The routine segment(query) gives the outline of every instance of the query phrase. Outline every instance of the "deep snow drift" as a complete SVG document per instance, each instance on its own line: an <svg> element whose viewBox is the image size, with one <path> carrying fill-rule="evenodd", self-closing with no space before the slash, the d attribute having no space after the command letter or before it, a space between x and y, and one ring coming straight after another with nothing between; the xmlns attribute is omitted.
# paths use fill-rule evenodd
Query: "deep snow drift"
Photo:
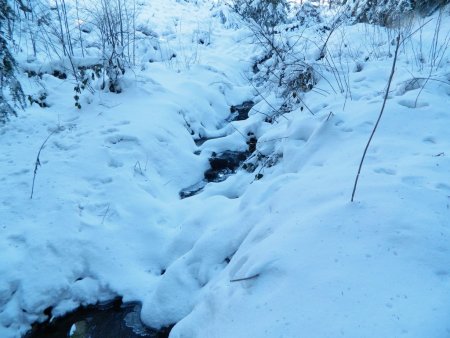
<svg viewBox="0 0 450 338"><path fill-rule="evenodd" d="M413 50L419 43L427 51L432 40L437 15L406 43L401 50L386 110L363 167L355 202L350 204L351 191L360 157L380 110L392 62L391 32L367 25L342 26L330 37L329 51L348 71L348 93L334 92L336 78L326 70L316 89L303 95L303 105L269 123L267 118L282 101L271 87L254 88L247 79L252 76L252 65L264 50L252 41L251 32L223 6L169 1L153 1L142 8L140 20L158 34L159 53L142 42L140 46L141 65L125 76L123 94L99 92L84 94L82 110L73 109L73 82L44 74L42 82L48 92L49 109L33 105L0 128L0 337L20 337L35 321L47 319L43 311L51 305L55 317L82 305L123 295L125 301L143 302L142 321L156 328L176 323L170 337L450 337L450 221L449 52L444 49L440 65L430 69L430 59L419 68ZM255 135L257 153L268 156L252 174L242 168L222 182L208 184L196 196L180 199L179 192L202 181L212 153L248 150L248 135ZM230 107L248 100L256 101L246 120L229 122ZM35 159L41 143L54 131L41 153L33 200L30 196ZM39 88L34 79L24 79L26 91ZM313 26L303 33L323 42ZM305 52L315 56L318 48L312 43ZM442 26L448 30L450 21L446 12ZM197 147L194 139L211 138Z"/></svg>

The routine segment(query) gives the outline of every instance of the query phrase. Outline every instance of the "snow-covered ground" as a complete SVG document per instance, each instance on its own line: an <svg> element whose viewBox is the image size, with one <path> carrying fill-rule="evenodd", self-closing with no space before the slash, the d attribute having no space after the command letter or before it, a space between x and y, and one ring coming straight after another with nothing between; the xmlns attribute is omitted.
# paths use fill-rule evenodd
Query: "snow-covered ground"
<svg viewBox="0 0 450 338"><path fill-rule="evenodd" d="M158 34L159 59L143 40L139 50L140 65L126 74L123 94L101 92L83 94L81 111L73 108L73 82L42 75L51 108L29 107L0 129L0 337L20 337L34 321L45 320L44 310L52 305L54 317L80 306L120 295L126 301L141 301L143 323L156 328L176 323L170 337L396 337L439 338L450 337L450 149L449 125L450 83L449 51L443 49L441 64L430 69L431 59L418 66L414 48L421 42L426 58L433 36L437 15L402 46L386 108L363 167L354 203L349 202L361 154L381 108L395 49L386 30L361 24L339 28L329 41L329 52L348 69L348 95L332 91L338 87L331 71L302 100L309 109L298 108L268 124L264 118L280 100L263 88L264 99L248 81L254 60L263 50L252 42L251 33L223 5L166 0L152 1L141 9L140 23ZM273 166L259 167L253 174L241 169L222 183L208 183L201 193L181 200L178 192L202 180L212 152L247 150L246 135L251 131L258 138L257 151L278 160ZM256 102L247 120L228 123L230 107L250 99ZM52 133L40 155L32 200L30 196L36 157L42 143ZM441 41L445 38L450 22L447 12L443 19ZM26 91L38 87L32 77L23 81ZM197 147L193 138L214 137ZM173 51L177 58L165 57Z"/></svg>

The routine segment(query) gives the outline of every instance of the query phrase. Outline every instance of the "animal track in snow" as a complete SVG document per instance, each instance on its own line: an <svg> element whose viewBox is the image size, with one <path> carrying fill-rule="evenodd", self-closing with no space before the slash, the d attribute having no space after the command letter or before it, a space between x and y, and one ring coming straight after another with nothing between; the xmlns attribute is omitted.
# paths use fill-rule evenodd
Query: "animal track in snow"
<svg viewBox="0 0 450 338"><path fill-rule="evenodd" d="M127 120L122 120L115 124L117 126L129 125L131 122Z"/></svg>
<svg viewBox="0 0 450 338"><path fill-rule="evenodd" d="M436 144L436 141L434 137L428 136L429 137L425 137L422 141L425 143Z"/></svg>
<svg viewBox="0 0 450 338"><path fill-rule="evenodd" d="M375 172L379 174L394 175L396 175L396 171L392 169L386 168L377 168L373 170L375 171Z"/></svg>
<svg viewBox="0 0 450 338"><path fill-rule="evenodd" d="M450 194L450 185L445 183L438 183L436 186L437 189L445 191L445 192Z"/></svg>
<svg viewBox="0 0 450 338"><path fill-rule="evenodd" d="M86 180L95 187L98 187L102 185L112 183L113 181L114 180L110 177L89 177L91 178L87 178Z"/></svg>
<svg viewBox="0 0 450 338"><path fill-rule="evenodd" d="M11 174L11 175L16 176L18 176L29 173L30 171L30 169L21 169L23 170L16 171L12 173Z"/></svg>
<svg viewBox="0 0 450 338"><path fill-rule="evenodd" d="M312 164L313 166L322 167L324 166L324 162L322 161L316 161L312 162Z"/></svg>
<svg viewBox="0 0 450 338"><path fill-rule="evenodd" d="M350 127L344 125L346 124L342 120L337 122L334 125L337 127L339 127L339 130L346 133L350 133L354 131L354 129Z"/></svg>
<svg viewBox="0 0 450 338"><path fill-rule="evenodd" d="M398 104L411 109L425 107L430 105L426 102L419 102L418 100L417 105L415 101L416 100L405 99L403 99L398 101Z"/></svg>
<svg viewBox="0 0 450 338"><path fill-rule="evenodd" d="M117 135L109 137L106 139L109 143L116 144L123 142L130 142L139 143L137 138L133 136L123 135Z"/></svg>
<svg viewBox="0 0 450 338"><path fill-rule="evenodd" d="M398 90L397 88L396 94L399 96L401 96L410 91L419 89L423 86L424 82L424 80L420 79L411 79L400 84Z"/></svg>
<svg viewBox="0 0 450 338"><path fill-rule="evenodd" d="M27 243L27 240L25 236L21 234L16 234L18 235L11 235L7 237L7 240L11 243L9 244L17 248L18 247L25 247Z"/></svg>
<svg viewBox="0 0 450 338"><path fill-rule="evenodd" d="M119 168L123 166L124 165L123 162L120 161L114 158L111 158L108 162L108 166L112 168Z"/></svg>
<svg viewBox="0 0 450 338"><path fill-rule="evenodd" d="M109 203L102 202L104 203L95 203L83 205L80 210L82 210L80 216L83 220L83 224L89 226L96 225L100 225L109 219L118 215L118 213L113 206Z"/></svg>
<svg viewBox="0 0 450 338"><path fill-rule="evenodd" d="M419 187L423 185L424 181L425 183L424 177L418 176L406 176L402 178L402 182L408 185Z"/></svg>
<svg viewBox="0 0 450 338"><path fill-rule="evenodd" d="M63 151L67 151L79 148L79 146L74 144L70 145L65 144L59 141L53 141L53 144L58 150Z"/></svg>
<svg viewBox="0 0 450 338"><path fill-rule="evenodd" d="M120 130L116 128L109 128L100 132L102 133L100 134L108 134L112 133L117 132Z"/></svg>
<svg viewBox="0 0 450 338"><path fill-rule="evenodd" d="M131 146L135 146L140 144L138 138L137 138L133 136L126 135L122 135L118 134L120 135L111 136L106 138L106 142L107 142L113 145L118 145L129 148Z"/></svg>

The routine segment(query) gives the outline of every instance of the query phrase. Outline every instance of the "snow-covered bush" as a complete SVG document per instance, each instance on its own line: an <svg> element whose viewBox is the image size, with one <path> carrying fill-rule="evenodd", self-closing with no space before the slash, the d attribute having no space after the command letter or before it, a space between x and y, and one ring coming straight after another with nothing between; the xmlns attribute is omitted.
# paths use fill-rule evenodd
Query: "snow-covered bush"
<svg viewBox="0 0 450 338"><path fill-rule="evenodd" d="M450 0L428 0L424 1L412 0L348 0L344 2L347 7L347 10L349 14L355 21L371 23L386 26L396 25L406 13L411 13L415 11L426 15L431 13L441 6L450 3Z"/></svg>
<svg viewBox="0 0 450 338"><path fill-rule="evenodd" d="M212 12L214 17L218 17L219 18L221 23L227 28L235 28L239 27L241 22L240 22L239 18L236 14L234 9L229 6L222 4L216 4L213 8Z"/></svg>
<svg viewBox="0 0 450 338"><path fill-rule="evenodd" d="M97 29L100 38L103 67L105 78L102 87L110 89L109 91L118 93L122 91L120 80L125 73L127 66L134 63L135 37L134 28L134 22L136 13L134 8L130 8L126 1L120 0L107 2L103 0L93 11L94 18L93 22Z"/></svg>
<svg viewBox="0 0 450 338"><path fill-rule="evenodd" d="M91 2L87 2L60 0L53 1L45 0L28 0L25 6L15 6L17 20L21 22L14 31L22 39L29 41L26 45L24 52L29 55L33 54L35 60L41 59L44 55L46 60L58 61L65 76L70 76L75 83L75 96L79 97L83 89L88 87L81 67L100 67L102 84L97 86L92 82L92 88L99 88L118 93L122 91L121 79L128 67L135 64L136 36L136 17L137 7L134 3L124 0L102 0ZM79 63L89 54L89 61ZM99 74L95 71L95 81L99 78ZM76 107L80 107L78 99L75 99ZM28 49L30 45L33 49ZM89 78L89 83L93 80Z"/></svg>
<svg viewBox="0 0 450 338"><path fill-rule="evenodd" d="M234 4L234 10L238 13L244 18L249 20L253 20L259 26L268 28L273 27L277 25L286 21L288 8L288 2L285 0L236 0Z"/></svg>
<svg viewBox="0 0 450 338"><path fill-rule="evenodd" d="M422 1L416 0L415 3L414 9L420 12L421 14L428 15L437 10L437 9L450 3L450 0L434 0Z"/></svg>
<svg viewBox="0 0 450 338"><path fill-rule="evenodd" d="M351 0L347 1L348 5L347 10L351 16L355 21L379 24L386 26L390 25L394 21L398 18L399 14L413 10L413 0L387 0L383 1L373 0Z"/></svg>
<svg viewBox="0 0 450 338"><path fill-rule="evenodd" d="M265 84L269 88L277 87L277 93L285 100L285 104L274 114L279 116L302 102L301 96L305 93L312 90L322 76L320 75L323 71L327 72L332 68L337 68L334 62L329 59L331 55L327 55L326 44L339 22L326 23L318 4L306 2L296 7L291 7L295 15L291 15L288 23L278 26L274 29L268 30L260 26L250 26L255 36L255 43L260 45L264 52L255 62L253 66L254 75L253 80L258 84ZM312 36L317 36L317 40L303 37L305 30L311 30ZM336 75L339 71L332 69L332 73Z"/></svg>
<svg viewBox="0 0 450 338"><path fill-rule="evenodd" d="M285 72L285 81L284 81L286 89L289 93L302 92L307 92L313 89L317 82L317 76L313 67L305 63L303 66L298 64L294 66L289 65L289 66Z"/></svg>
<svg viewBox="0 0 450 338"><path fill-rule="evenodd" d="M322 22L322 17L317 5L313 4L309 2L304 2L300 7L295 15L295 19L298 24L302 26L308 26L314 24L316 24Z"/></svg>

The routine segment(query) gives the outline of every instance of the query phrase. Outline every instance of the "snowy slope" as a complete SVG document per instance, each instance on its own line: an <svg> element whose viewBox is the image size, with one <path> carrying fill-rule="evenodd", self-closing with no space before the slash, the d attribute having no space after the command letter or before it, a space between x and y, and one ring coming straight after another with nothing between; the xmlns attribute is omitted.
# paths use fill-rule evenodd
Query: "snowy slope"
<svg viewBox="0 0 450 338"><path fill-rule="evenodd" d="M325 91L311 91L302 98L315 115L299 107L271 124L263 121L270 110L266 100L275 105L280 101L271 93L264 100L247 81L254 59L263 51L252 43L251 33L223 7L201 2L197 4L169 0L146 4L139 20L158 34L163 51L174 51L178 57L147 62L153 57L143 41L140 51L141 65L127 74L123 94L100 92L83 97L83 110L73 110L73 83L45 75L43 79L52 106L44 110L34 105L0 129L0 249L0 337L20 337L36 320L45 320L44 310L52 305L54 317L80 306L122 295L125 301L143 302L142 321L156 328L176 323L170 337L450 337L450 147L448 106L450 102L449 53L444 50L441 64L431 70L432 78L424 87L411 84L412 76L428 77L430 60L418 68L412 46L421 38L415 34L402 50L384 115L363 167L355 203L349 201L359 160L380 109L392 61L391 34L363 25L342 27L331 37L329 49L347 65L350 97L332 91L328 84L335 80L330 73L317 85ZM252 173L240 170L223 182L207 184L202 193L180 200L179 191L202 180L212 152L245 150L247 132L256 134L258 151L280 160ZM228 123L229 107L251 99L257 103L247 120ZM430 47L436 16L421 30L424 51ZM36 156L40 145L53 132L40 155L33 200L30 195ZM213 137L198 147L193 140L203 137ZM31 78L24 88L37 88ZM342 51L343 39L349 47ZM259 170L264 177L254 179ZM198 43L199 37L209 43Z"/></svg>

